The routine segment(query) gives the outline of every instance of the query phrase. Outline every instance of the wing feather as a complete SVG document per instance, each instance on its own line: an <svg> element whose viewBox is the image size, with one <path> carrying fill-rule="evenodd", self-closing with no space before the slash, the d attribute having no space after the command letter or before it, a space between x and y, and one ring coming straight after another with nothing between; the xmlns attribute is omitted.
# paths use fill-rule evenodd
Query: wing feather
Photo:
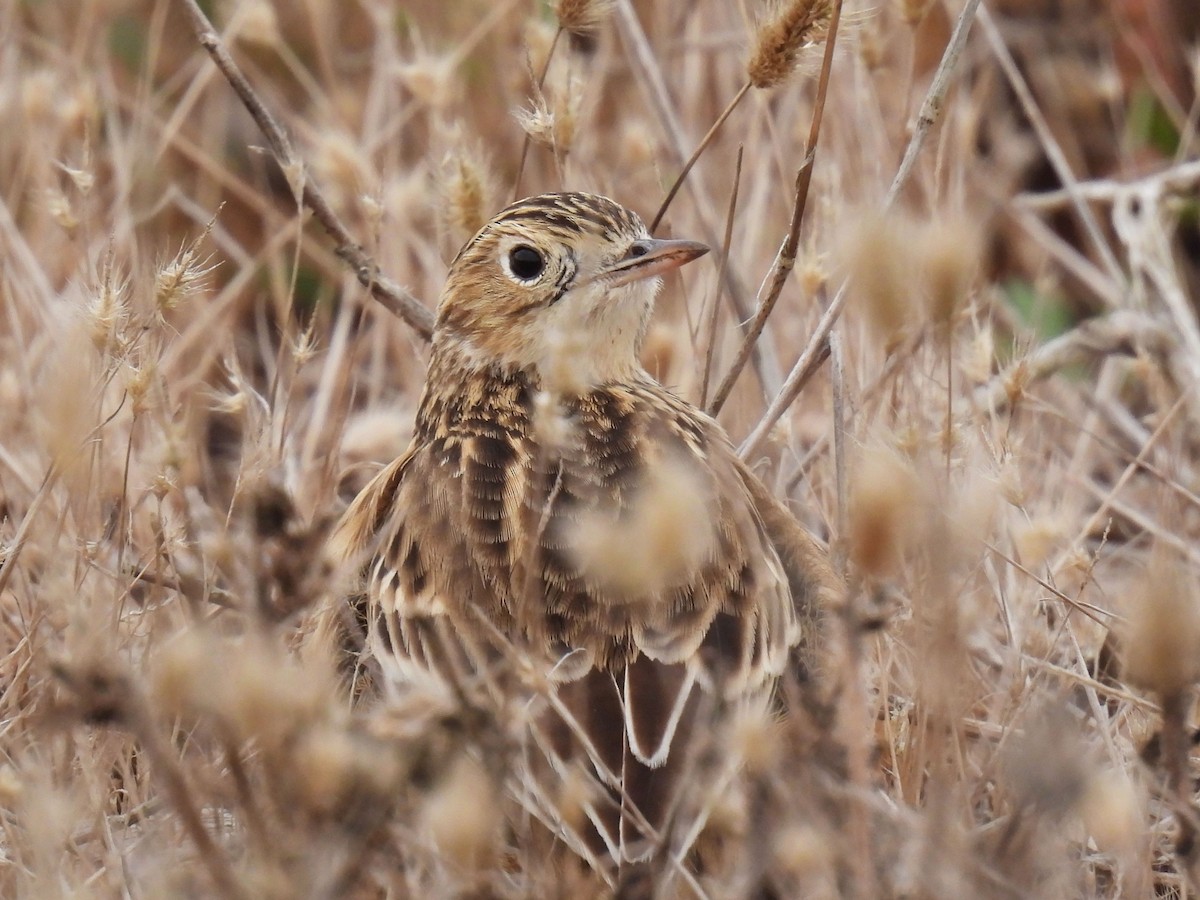
<svg viewBox="0 0 1200 900"><path fill-rule="evenodd" d="M740 460L720 425L652 382L597 391L567 411L574 443L539 450L520 405L504 407L506 419L479 417L467 429L418 444L380 472L352 503L332 537L333 552L363 568L369 651L378 658L384 682L409 682L430 676L453 680L477 668L478 650L470 641L478 611L490 618L500 633L528 632L535 644L592 662L582 670L561 673L559 690L576 723L560 722L564 759L575 754L622 778L612 789L619 801L595 809L593 819L608 851L651 839L636 822L663 829L688 763L677 744L691 734L704 692L715 691L726 700L766 701L772 680L785 669L791 649L839 592L824 550ZM572 543L582 521L598 513L620 524L637 500L649 466L679 458L691 471L712 532L705 550L651 589L599 581L582 566ZM629 802L645 817L629 816Z"/></svg>
<svg viewBox="0 0 1200 900"><path fill-rule="evenodd" d="M650 768L657 768L665 764L675 734L696 681L696 670L683 664L665 665L657 663L641 655L626 666L623 693L624 719L630 750L639 762Z"/></svg>

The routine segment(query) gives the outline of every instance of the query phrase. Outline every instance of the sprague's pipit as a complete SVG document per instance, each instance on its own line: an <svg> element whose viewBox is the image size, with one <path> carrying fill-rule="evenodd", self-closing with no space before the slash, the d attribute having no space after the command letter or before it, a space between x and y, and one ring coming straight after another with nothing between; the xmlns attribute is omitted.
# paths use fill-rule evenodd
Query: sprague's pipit
<svg viewBox="0 0 1200 900"><path fill-rule="evenodd" d="M541 661L558 685L560 726L571 720L570 738L611 792L608 804L591 804L592 842L621 860L650 856L678 791L688 736L709 731L697 718L747 696L764 697L784 668L804 622L836 583L825 553L741 462L720 425L658 383L641 367L638 356L662 274L701 256L708 248L692 241L652 239L638 216L603 196L559 192L515 202L482 228L453 260L438 309L429 369L411 447L362 490L339 525L334 546L347 559L363 565L367 652L393 688L417 677L480 667L483 647L499 633Z"/></svg>

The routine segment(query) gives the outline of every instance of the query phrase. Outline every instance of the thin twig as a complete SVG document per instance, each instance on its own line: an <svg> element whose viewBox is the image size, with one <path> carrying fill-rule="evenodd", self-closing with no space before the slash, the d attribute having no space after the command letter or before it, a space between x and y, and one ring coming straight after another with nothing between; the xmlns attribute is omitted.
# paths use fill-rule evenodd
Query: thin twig
<svg viewBox="0 0 1200 900"><path fill-rule="evenodd" d="M794 268L798 250L799 236L810 190L812 175L831 75L832 64L843 4L842 0L835 0L831 13L807 141L804 160L797 174L795 199L789 230L779 253L767 293L757 309L754 321L744 336L742 344L731 367L716 394L711 412L715 415L723 406L763 331L767 320L773 311L787 279Z"/></svg>
<svg viewBox="0 0 1200 900"><path fill-rule="evenodd" d="M706 406L712 366L716 342L716 329L720 306L720 296L730 252L733 225L738 197L742 167L744 146L739 144L735 165L734 179L727 216L719 275L717 281L717 288L713 301L708 324L705 360L700 399L701 409Z"/></svg>
<svg viewBox="0 0 1200 900"><path fill-rule="evenodd" d="M847 291L844 284L819 321L807 345L788 376L781 390L758 423L739 448L739 455L744 459L751 459L761 451L769 433L829 355L828 338L844 307Z"/></svg>
<svg viewBox="0 0 1200 900"><path fill-rule="evenodd" d="M847 284L843 283L819 322L813 335L766 412L738 450L742 458L748 458L760 452L771 430L795 400L828 352L826 344L831 330L843 311L847 295ZM892 206L911 174L917 157L933 125L938 120L950 83L950 76L961 53L980 0L968 0L960 14L921 108L917 123L884 203L885 210Z"/></svg>
<svg viewBox="0 0 1200 900"><path fill-rule="evenodd" d="M803 173L811 168L814 156L810 153L802 165L796 179L796 191L791 220L788 232L778 254L767 293L757 309L754 319L745 334L729 370L716 391L713 402L708 411L713 415L718 414L729 396L746 362L749 358L782 291L783 286L794 267L798 251L799 235L804 207L804 196L802 192Z"/></svg>
<svg viewBox="0 0 1200 900"><path fill-rule="evenodd" d="M358 279L382 306L403 320L421 337L427 340L432 336L433 315L413 294L380 273L372 257L366 253L334 211L324 194L306 171L286 132L270 112L222 43L212 24L195 0L182 0L198 40L208 53L261 130L273 155L304 206L311 210L314 216L334 241L336 255L349 265Z"/></svg>
<svg viewBox="0 0 1200 900"><path fill-rule="evenodd" d="M957 20L943 55L918 114L914 130L885 199L884 208L890 209L911 175L917 158L930 131L940 118L944 102L949 89L953 72L964 48L971 25L981 0L968 0Z"/></svg>
<svg viewBox="0 0 1200 900"><path fill-rule="evenodd" d="M1065 155L1040 110L1026 82L988 10L985 6L979 13L981 27L1010 85L1017 96L1022 108L1037 134L1049 162L1070 196L1072 204L1110 277L1117 284L1124 284L1127 280L1092 211L1078 191L1078 182L1071 170Z"/></svg>
<svg viewBox="0 0 1200 900"><path fill-rule="evenodd" d="M614 12L619 31L626 46L630 63L648 97L667 139L667 145L680 165L686 160L688 143L677 113L678 106L671 97L661 70L630 0L615 0ZM752 362L765 392L769 395L781 384L782 374L770 341L755 344ZM699 190L694 179L689 179L685 183L698 209L702 226L701 239L713 245L718 243L717 215L708 196ZM752 313L731 266L726 272L726 285L738 322L750 321Z"/></svg>
<svg viewBox="0 0 1200 900"><path fill-rule="evenodd" d="M521 153L516 174L512 199L514 203L520 198L521 184L524 171L532 141L530 133L526 130L524 134ZM544 86L553 57L564 30L560 24L552 41L540 74L536 82L536 89L539 95L542 93Z"/></svg>
<svg viewBox="0 0 1200 900"><path fill-rule="evenodd" d="M1027 355L1015 361L974 391L972 403L986 410L1002 411L1015 396L1032 384L1068 367L1093 357L1122 353L1131 354L1142 348L1156 355L1164 355L1172 350L1173 338L1166 328L1145 314L1123 310L1087 320L1069 331L1039 346Z"/></svg>
<svg viewBox="0 0 1200 900"><path fill-rule="evenodd" d="M1037 210L1052 211L1074 202L1076 198L1094 202L1112 203L1131 193L1139 194L1148 189L1163 193L1185 192L1194 190L1200 183L1200 159L1171 166L1164 170L1133 181L1123 182L1108 178L1075 183L1074 191L1063 189L1032 193L1022 193L1013 198L1012 203L1017 206Z"/></svg>
<svg viewBox="0 0 1200 900"><path fill-rule="evenodd" d="M724 123L747 94L752 86L751 81L746 81L709 129L686 162L661 204L649 228L651 232L655 231L692 168Z"/></svg>

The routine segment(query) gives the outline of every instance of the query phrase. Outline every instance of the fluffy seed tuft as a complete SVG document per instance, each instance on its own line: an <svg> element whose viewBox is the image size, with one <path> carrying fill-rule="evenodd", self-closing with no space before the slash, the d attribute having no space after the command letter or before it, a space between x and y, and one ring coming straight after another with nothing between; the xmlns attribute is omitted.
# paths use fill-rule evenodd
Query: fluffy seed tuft
<svg viewBox="0 0 1200 900"><path fill-rule="evenodd" d="M716 535L711 515L709 491L693 467L681 460L667 460L647 467L647 473L637 492L619 516L613 511L598 511L584 518L572 536L572 548L588 577L608 594L629 598L652 598L671 585L683 583L687 573L694 572L703 561L711 556Z"/></svg>
<svg viewBox="0 0 1200 900"><path fill-rule="evenodd" d="M848 538L850 557L859 569L872 576L881 578L892 574L899 564L910 530L909 525L917 508L917 484L915 474L893 453L879 447L864 453L855 469L855 488L850 501Z"/></svg>
<svg viewBox="0 0 1200 900"><path fill-rule="evenodd" d="M497 849L497 837L501 823L499 796L495 783L478 762L466 754L461 754L443 780L427 800L423 812L424 821L440 851L460 868L469 871L478 869L490 863Z"/></svg>
<svg viewBox="0 0 1200 900"><path fill-rule="evenodd" d="M748 78L755 88L764 89L776 86L788 77L795 67L801 50L806 46L824 39L832 12L832 3L828 0L793 0L782 6L774 16L757 31L755 48L747 65Z"/></svg>
<svg viewBox="0 0 1200 900"><path fill-rule="evenodd" d="M1124 636L1124 674L1128 681L1163 697L1185 690L1200 678L1200 598L1194 572L1173 554L1159 547L1156 551L1131 605Z"/></svg>
<svg viewBox="0 0 1200 900"><path fill-rule="evenodd" d="M575 35L584 36L592 34L610 14L614 4L613 0L555 0L553 10L561 28L565 31Z"/></svg>

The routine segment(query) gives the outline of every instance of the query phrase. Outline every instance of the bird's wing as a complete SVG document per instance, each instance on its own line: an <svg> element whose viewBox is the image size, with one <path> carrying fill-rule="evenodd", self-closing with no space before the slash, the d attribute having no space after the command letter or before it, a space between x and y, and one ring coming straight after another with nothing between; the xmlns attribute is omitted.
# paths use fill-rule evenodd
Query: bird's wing
<svg viewBox="0 0 1200 900"><path fill-rule="evenodd" d="M638 646L647 656L664 663L686 662L731 695L762 684L783 671L789 649L800 639L786 569L763 517L742 475L734 449L714 426L704 436L703 445L692 449L695 471L701 480L697 491L705 505L710 532L708 552L676 587L661 616L647 620L635 634Z"/></svg>
<svg viewBox="0 0 1200 900"><path fill-rule="evenodd" d="M379 535L389 516L393 514L394 502L406 473L412 465L416 452L416 447L410 447L408 451L381 470L353 500L335 527L330 538L330 548L335 560L359 564L377 545Z"/></svg>
<svg viewBox="0 0 1200 900"><path fill-rule="evenodd" d="M844 596L845 586L831 564L828 552L797 520L778 497L772 493L741 459L737 457L736 464L741 479L751 497L756 513L779 556L788 580L793 608L801 633L801 657L811 666L815 642L820 629L822 616L834 609Z"/></svg>
<svg viewBox="0 0 1200 900"><path fill-rule="evenodd" d="M479 593L477 578L463 541L460 524L461 484L438 467L428 445L417 445L383 469L354 500L333 532L331 546L338 558L361 570L361 590L365 597L365 630L368 653L378 662L386 681L410 682L431 674L450 676L447 666L460 670L469 663L461 655L467 651L447 617L452 604Z"/></svg>
<svg viewBox="0 0 1200 900"><path fill-rule="evenodd" d="M776 509L763 516L732 445L718 424L657 385L647 385L594 393L573 410L581 442L562 461L544 496L548 525L538 536L540 578L537 594L550 617L563 622L564 644L592 649L600 663L617 672L629 750L643 766L663 766L697 683L730 699L767 684L786 668L789 651L800 637L787 569L770 531Z"/></svg>

